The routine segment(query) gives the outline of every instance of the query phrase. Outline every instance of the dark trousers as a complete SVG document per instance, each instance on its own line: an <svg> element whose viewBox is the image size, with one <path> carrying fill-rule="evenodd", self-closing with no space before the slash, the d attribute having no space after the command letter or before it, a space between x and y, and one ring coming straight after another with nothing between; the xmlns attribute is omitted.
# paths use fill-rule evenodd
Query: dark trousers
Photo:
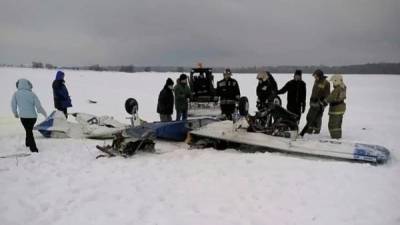
<svg viewBox="0 0 400 225"><path fill-rule="evenodd" d="M65 117L68 118L68 115L67 108L55 108L58 110L64 113Z"/></svg>
<svg viewBox="0 0 400 225"><path fill-rule="evenodd" d="M22 118L20 119L22 123L22 124L25 129L26 133L25 145L30 148L31 152L38 152L38 150L34 139L33 132L33 128L35 124L37 119L35 118Z"/></svg>
<svg viewBox="0 0 400 225"><path fill-rule="evenodd" d="M232 114L234 113L235 109L235 104L222 104L220 105L221 111L221 113L225 116L227 120L232 120Z"/></svg>
<svg viewBox="0 0 400 225"><path fill-rule="evenodd" d="M296 114L298 117L298 121L300 121L301 115L301 106L299 105L300 106L287 105L287 110L292 113Z"/></svg>
<svg viewBox="0 0 400 225"><path fill-rule="evenodd" d="M172 121L172 119L171 114L159 114L160 116L160 121L163 122L168 122Z"/></svg>
<svg viewBox="0 0 400 225"><path fill-rule="evenodd" d="M176 121L183 120L187 120L187 110L183 111L180 111L176 110Z"/></svg>
<svg viewBox="0 0 400 225"><path fill-rule="evenodd" d="M321 129L322 119L324 110L325 109L318 106L319 107L310 106L310 108L309 110L306 118L309 125L309 127L307 133L312 133L319 134Z"/></svg>

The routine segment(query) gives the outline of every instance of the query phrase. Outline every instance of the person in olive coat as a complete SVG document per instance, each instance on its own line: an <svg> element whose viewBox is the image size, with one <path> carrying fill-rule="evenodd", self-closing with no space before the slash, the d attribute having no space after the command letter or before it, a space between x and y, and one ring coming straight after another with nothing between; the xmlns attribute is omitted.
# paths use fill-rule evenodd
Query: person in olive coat
<svg viewBox="0 0 400 225"><path fill-rule="evenodd" d="M188 99L190 99L191 95L191 91L188 85L187 78L186 74L181 74L174 88L175 99L176 119L177 121L182 120L187 120L188 110Z"/></svg>
<svg viewBox="0 0 400 225"><path fill-rule="evenodd" d="M346 98L346 90L347 88L343 81L343 77L339 74L336 74L331 77L330 81L332 82L334 89L326 99L326 104L329 104L329 119L328 126L331 138L338 139L342 137L342 124L343 116L346 110L346 105L344 101Z"/></svg>
<svg viewBox="0 0 400 225"><path fill-rule="evenodd" d="M279 94L283 94L287 92L287 110L297 115L298 115L298 120L300 120L301 114L305 112L306 96L306 85L304 81L302 79L302 71L300 70L296 70L294 74L294 78L286 83L277 93Z"/></svg>
<svg viewBox="0 0 400 225"><path fill-rule="evenodd" d="M319 134L320 132L322 120L324 109L324 102L330 93L330 83L326 79L326 77L322 71L318 69L313 74L315 80L310 100L310 107L307 116L307 122L308 128L306 132L310 134Z"/></svg>
<svg viewBox="0 0 400 225"><path fill-rule="evenodd" d="M160 92L159 94L157 107L157 111L160 115L160 121L163 122L167 122L172 121L173 108L174 104L174 100L173 87L174 83L172 79L168 78L163 88Z"/></svg>

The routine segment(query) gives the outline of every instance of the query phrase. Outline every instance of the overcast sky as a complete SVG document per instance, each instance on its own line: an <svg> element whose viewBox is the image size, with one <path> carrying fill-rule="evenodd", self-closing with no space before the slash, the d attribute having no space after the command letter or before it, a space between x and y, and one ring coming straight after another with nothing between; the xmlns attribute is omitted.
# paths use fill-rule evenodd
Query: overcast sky
<svg viewBox="0 0 400 225"><path fill-rule="evenodd" d="M374 62L400 62L400 0L281 0L277 1L213 0L160 0L154 1L112 0L0 0L0 63L29 63L34 60L61 65L87 65L91 64L114 65L128 64L141 65L178 65L191 66L199 62L212 66L311 65L343 65Z"/></svg>

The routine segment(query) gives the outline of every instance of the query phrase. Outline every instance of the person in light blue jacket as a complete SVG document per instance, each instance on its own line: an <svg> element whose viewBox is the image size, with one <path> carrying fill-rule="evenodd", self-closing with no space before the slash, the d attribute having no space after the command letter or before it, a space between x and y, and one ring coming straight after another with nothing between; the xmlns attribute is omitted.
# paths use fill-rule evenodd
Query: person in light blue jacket
<svg viewBox="0 0 400 225"><path fill-rule="evenodd" d="M38 152L38 150L34 139L33 132L33 128L36 122L37 118L37 112L41 113L45 117L47 117L47 113L43 108L36 94L32 92L32 85L30 81L26 79L19 79L16 84L18 90L14 94L12 98L11 105L12 111L15 117L20 119L22 124L25 129L26 133L25 146L30 148L30 152Z"/></svg>

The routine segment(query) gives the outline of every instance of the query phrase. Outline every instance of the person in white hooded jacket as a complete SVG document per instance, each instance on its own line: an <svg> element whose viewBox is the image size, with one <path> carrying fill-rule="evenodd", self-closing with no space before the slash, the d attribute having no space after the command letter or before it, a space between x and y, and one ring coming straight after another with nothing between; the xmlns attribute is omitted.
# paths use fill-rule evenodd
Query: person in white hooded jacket
<svg viewBox="0 0 400 225"><path fill-rule="evenodd" d="M26 132L25 145L27 147L29 147L31 152L38 152L38 150L34 139L33 132L33 128L36 122L37 118L37 112L41 113L45 117L47 117L47 113L43 108L36 94L32 92L32 85L30 81L26 79L19 79L16 84L18 90L14 94L12 98L11 105L12 111L15 117L16 118L20 118L22 124Z"/></svg>

